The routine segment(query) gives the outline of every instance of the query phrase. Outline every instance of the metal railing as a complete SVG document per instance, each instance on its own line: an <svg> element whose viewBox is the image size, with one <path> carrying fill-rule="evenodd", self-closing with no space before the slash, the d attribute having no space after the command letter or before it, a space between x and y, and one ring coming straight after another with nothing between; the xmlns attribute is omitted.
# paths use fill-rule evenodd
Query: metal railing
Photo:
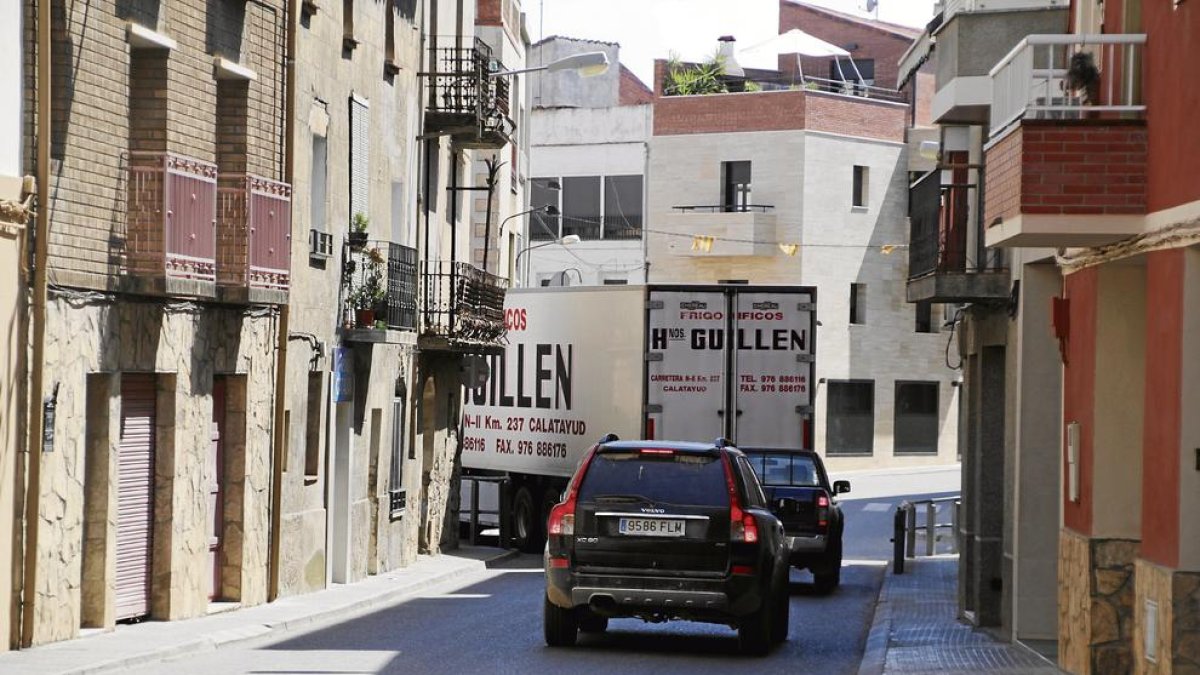
<svg viewBox="0 0 1200 675"><path fill-rule="evenodd" d="M248 174L222 174L218 177L217 200L217 283L224 285L287 291L290 283L291 226L291 185Z"/></svg>
<svg viewBox="0 0 1200 675"><path fill-rule="evenodd" d="M508 78L491 76L501 68L488 45L478 38L473 38L470 47L443 47L431 48L434 67L432 72L422 73L428 80L430 90L427 101L428 121L437 124L438 115L470 118L481 134L492 133L511 135L513 124L510 118L510 92Z"/></svg>
<svg viewBox="0 0 1200 675"><path fill-rule="evenodd" d="M765 213L772 211L775 207L772 205L748 204L744 205L719 205L678 205L671 207L677 211L685 213L689 212L712 213L754 212Z"/></svg>
<svg viewBox="0 0 1200 675"><path fill-rule="evenodd" d="M937 542L942 541L949 541L951 554L961 551L958 525L960 521L961 496L939 498L902 502L895 511L893 525L893 574L904 574L905 560L919 555L932 556L937 552ZM937 519L940 504L947 504L951 506L950 513L951 521L939 523ZM918 551L917 542L919 534L923 536L923 554ZM925 515L925 523L918 523L917 513L922 511ZM943 530L949 530L950 535L939 534Z"/></svg>
<svg viewBox="0 0 1200 675"><path fill-rule="evenodd" d="M640 240L643 233L642 227L643 219L641 215L624 215L622 216L588 217L578 217L542 216L545 228L535 222L530 224L530 240L535 241L552 241L559 238L559 221L562 221L561 236L576 235L583 240Z"/></svg>
<svg viewBox="0 0 1200 675"><path fill-rule="evenodd" d="M415 248L389 242L386 320L390 328L412 330L416 329L417 291L417 264L418 254Z"/></svg>
<svg viewBox="0 0 1200 675"><path fill-rule="evenodd" d="M900 91L850 79L851 73L847 73L848 79L830 79L790 73L783 73L777 76L764 77L758 76L742 79L730 80L728 84L731 91L753 92L758 91L766 92L779 91L806 91L827 93L895 102L906 102L906 95Z"/></svg>
<svg viewBox="0 0 1200 675"><path fill-rule="evenodd" d="M132 274L212 282L216 281L217 166L212 163L167 152L132 152L129 156L127 195L127 267Z"/></svg>
<svg viewBox="0 0 1200 675"><path fill-rule="evenodd" d="M363 246L347 246L344 283L347 290L346 303L354 310L353 292L367 283L372 276L379 274L378 282L385 292L375 309L377 319L383 321L388 328L400 330L414 330L416 325L417 267L417 251L413 248L386 241L369 241Z"/></svg>
<svg viewBox="0 0 1200 675"><path fill-rule="evenodd" d="M990 115L990 134L994 136L1020 119L1083 119L1101 115L1106 119L1142 115L1146 109L1142 99L1144 68L1143 47L1146 41L1146 34L1088 34L1040 35L1023 38L989 73L992 83L992 99Z"/></svg>
<svg viewBox="0 0 1200 675"><path fill-rule="evenodd" d="M1058 7L1064 7L1066 3L1060 2L1056 3L1051 0L945 0L941 12L943 19L943 23L947 22L958 13L968 13L982 11L1012 11L1016 10Z"/></svg>
<svg viewBox="0 0 1200 675"><path fill-rule="evenodd" d="M444 261L425 261L421 267L422 289L422 334L444 338L452 342L491 345L501 345L505 334L504 319L504 300L508 287L508 280L486 272L468 263Z"/></svg>

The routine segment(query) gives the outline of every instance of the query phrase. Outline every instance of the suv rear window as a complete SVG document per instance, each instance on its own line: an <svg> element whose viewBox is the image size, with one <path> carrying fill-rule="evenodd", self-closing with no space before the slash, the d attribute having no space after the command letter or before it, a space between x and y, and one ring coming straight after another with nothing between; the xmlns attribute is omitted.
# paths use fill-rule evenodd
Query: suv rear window
<svg viewBox="0 0 1200 675"><path fill-rule="evenodd" d="M591 501L608 496L637 496L656 503L720 507L728 505L729 499L723 460L720 456L700 455L689 453L654 455L622 451L599 453L593 458L580 488L579 497L580 501Z"/></svg>
<svg viewBox="0 0 1200 675"><path fill-rule="evenodd" d="M795 455L775 453L746 453L749 462L763 485L778 486L821 487L820 476L812 458L805 455Z"/></svg>

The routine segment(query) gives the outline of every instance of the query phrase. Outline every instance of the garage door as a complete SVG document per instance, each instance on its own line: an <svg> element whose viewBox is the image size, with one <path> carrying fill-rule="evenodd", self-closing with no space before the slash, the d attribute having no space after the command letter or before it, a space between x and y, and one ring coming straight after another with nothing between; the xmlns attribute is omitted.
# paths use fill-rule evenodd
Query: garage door
<svg viewBox="0 0 1200 675"><path fill-rule="evenodd" d="M153 375L123 375L121 385L121 430L118 454L118 512L116 544L116 616L118 620L140 617L149 613L153 519L155 410L155 381Z"/></svg>

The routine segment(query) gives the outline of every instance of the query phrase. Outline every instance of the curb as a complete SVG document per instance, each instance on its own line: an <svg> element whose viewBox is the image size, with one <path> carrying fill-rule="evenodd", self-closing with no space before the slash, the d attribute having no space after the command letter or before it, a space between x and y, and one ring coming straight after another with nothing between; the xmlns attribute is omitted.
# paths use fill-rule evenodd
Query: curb
<svg viewBox="0 0 1200 675"><path fill-rule="evenodd" d="M887 585L891 574L889 570L891 565L884 568L884 575L874 609L874 613L864 649L863 657L858 670L858 675L883 675L890 638L892 621L891 608L887 593Z"/></svg>
<svg viewBox="0 0 1200 675"><path fill-rule="evenodd" d="M516 557L521 552L510 549L485 560L468 560L460 566L434 573L405 585L387 590L362 600L342 605L335 605L301 616L232 628L208 634L189 641L82 667L62 670L60 675L95 675L114 672L190 654L199 654L238 645L279 633L337 620L346 620L367 614L383 605L394 603L428 588L482 572L503 561Z"/></svg>

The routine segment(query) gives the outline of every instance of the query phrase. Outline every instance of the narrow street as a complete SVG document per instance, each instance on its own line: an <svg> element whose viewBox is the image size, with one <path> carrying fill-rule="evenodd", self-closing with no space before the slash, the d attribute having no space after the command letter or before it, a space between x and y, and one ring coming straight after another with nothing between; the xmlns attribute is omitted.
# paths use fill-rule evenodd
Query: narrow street
<svg viewBox="0 0 1200 675"><path fill-rule="evenodd" d="M721 672L747 665L747 658L738 653L735 631L721 626L676 622L654 625L631 619L611 621L607 634L583 637L574 649L550 649L543 642L541 616L543 580L540 557L522 554L470 578L433 587L417 597L347 621L287 633L208 654L148 665L130 672L139 674L286 673L363 673L576 672L605 670L626 673L676 673ZM790 633L787 641L764 659L752 661L756 672L856 673L890 550L891 517L895 507L904 497L869 497L841 502L847 517L846 559L840 588L830 597L815 596L807 573L792 572Z"/></svg>

